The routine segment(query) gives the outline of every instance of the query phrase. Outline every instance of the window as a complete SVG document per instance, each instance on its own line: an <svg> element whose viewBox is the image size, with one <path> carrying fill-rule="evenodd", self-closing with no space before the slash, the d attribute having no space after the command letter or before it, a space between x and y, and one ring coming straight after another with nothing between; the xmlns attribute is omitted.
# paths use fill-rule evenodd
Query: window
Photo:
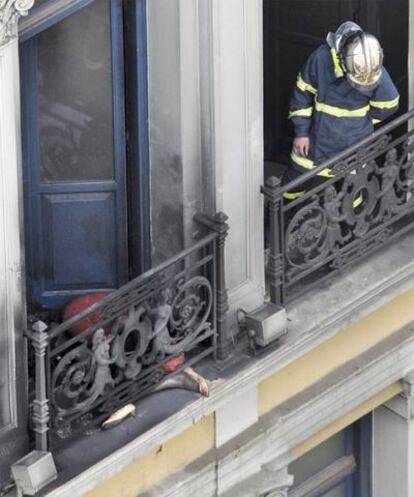
<svg viewBox="0 0 414 497"><path fill-rule="evenodd" d="M367 497L371 496L370 464L371 415L368 415L322 443L292 463L289 467L289 473L294 475L294 486L289 493L289 497Z"/></svg>
<svg viewBox="0 0 414 497"><path fill-rule="evenodd" d="M28 300L33 310L59 308L78 295L98 291L111 291L125 283L149 267L149 221L147 131L147 113L145 29L145 0L74 0L58 1L48 0L39 4L21 25L21 78L24 83L22 89L25 222Z"/></svg>

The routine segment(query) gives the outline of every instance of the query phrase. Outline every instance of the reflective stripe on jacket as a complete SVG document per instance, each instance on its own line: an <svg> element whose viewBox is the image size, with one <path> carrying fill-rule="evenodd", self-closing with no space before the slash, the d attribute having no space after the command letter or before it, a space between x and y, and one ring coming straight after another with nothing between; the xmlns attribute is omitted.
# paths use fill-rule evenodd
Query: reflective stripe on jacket
<svg viewBox="0 0 414 497"><path fill-rule="evenodd" d="M296 137L310 137L310 144L309 161L318 165L372 133L374 124L385 119L394 113L398 108L399 97L398 92L387 71L383 68L379 86L374 90L364 94L352 87L344 75L335 51L325 43L312 53L298 76L291 101L289 117L294 125ZM293 163L300 169L308 169L297 163L292 156Z"/></svg>

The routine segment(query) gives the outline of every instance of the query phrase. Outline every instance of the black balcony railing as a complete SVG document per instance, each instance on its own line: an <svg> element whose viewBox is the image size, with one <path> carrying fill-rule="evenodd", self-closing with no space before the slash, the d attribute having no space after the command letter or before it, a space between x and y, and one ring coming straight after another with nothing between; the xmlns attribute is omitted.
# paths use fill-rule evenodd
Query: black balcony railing
<svg viewBox="0 0 414 497"><path fill-rule="evenodd" d="M38 449L45 450L60 439L94 429L119 408L151 392L169 374L165 364L178 356L185 359L177 373L207 357L226 354L229 339L226 329L227 295L224 278L224 242L228 229L225 214L219 214L213 218L198 215L197 220L209 228L209 233L198 243L157 267L140 276L77 315L50 329L39 320L26 332L35 352L35 389L32 407L32 423ZM87 328L78 333L74 333L80 323L87 323Z"/></svg>
<svg viewBox="0 0 414 497"><path fill-rule="evenodd" d="M386 125L365 139L288 184L282 186L278 178L270 177L262 188L269 214L269 255L267 263L267 278L272 302L282 304L365 256L372 251L412 228L414 221L414 151L413 128L414 111L410 111ZM329 168L331 176L316 186L307 189L306 184L320 172ZM305 190L304 196L291 201L284 201L283 192Z"/></svg>

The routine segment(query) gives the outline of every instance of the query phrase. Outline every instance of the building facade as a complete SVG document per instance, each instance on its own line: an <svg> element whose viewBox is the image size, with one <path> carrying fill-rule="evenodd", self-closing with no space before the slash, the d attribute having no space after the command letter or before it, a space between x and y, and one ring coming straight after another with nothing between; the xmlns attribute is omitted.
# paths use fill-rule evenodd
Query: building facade
<svg viewBox="0 0 414 497"><path fill-rule="evenodd" d="M8 486L11 465L35 448L53 454L58 478L37 491L43 496L179 497L361 496L414 497L413 394L414 348L414 267L412 259L412 146L413 2L409 0L367 2L310 0L36 0L0 1L0 171L2 182L0 262L2 275L1 338L0 483ZM286 124L287 98L301 64L328 32L347 19L355 19L383 41L386 64L402 96L399 116L328 166L335 168L343 190L320 189L291 207L283 203L279 175L289 151L291 133ZM163 383L169 359L179 357L210 381L209 397ZM108 431L95 425L128 402L136 403L136 415ZM61 315L71 301L100 293L94 308ZM161 386L166 390L143 397L142 391ZM351 205L353 197L364 197L359 210ZM75 325L88 322L76 335Z"/></svg>

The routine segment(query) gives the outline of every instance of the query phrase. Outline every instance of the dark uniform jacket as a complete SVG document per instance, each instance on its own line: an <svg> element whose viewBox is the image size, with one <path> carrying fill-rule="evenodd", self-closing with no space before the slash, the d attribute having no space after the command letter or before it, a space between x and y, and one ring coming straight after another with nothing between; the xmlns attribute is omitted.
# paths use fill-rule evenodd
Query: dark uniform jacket
<svg viewBox="0 0 414 497"><path fill-rule="evenodd" d="M343 73L335 49L324 44L312 53L302 70L299 74L291 101L289 117L294 125L296 137L310 137L310 149L308 158L299 157L293 151L291 157L293 166L299 171L304 172L315 167L373 132L374 125L393 114L398 108L399 94L386 69L382 67L382 73L379 84L375 90L364 94L352 87ZM329 176L329 172L324 171L318 175Z"/></svg>

